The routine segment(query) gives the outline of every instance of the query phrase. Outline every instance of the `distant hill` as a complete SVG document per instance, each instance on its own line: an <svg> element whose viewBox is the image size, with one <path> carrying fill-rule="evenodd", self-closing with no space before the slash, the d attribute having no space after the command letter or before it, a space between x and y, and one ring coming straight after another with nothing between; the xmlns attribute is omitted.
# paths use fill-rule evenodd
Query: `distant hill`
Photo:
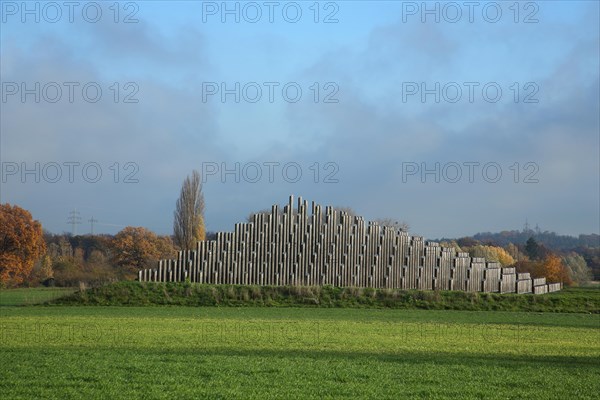
<svg viewBox="0 0 600 400"><path fill-rule="evenodd" d="M600 235L596 234L581 234L577 237L565 235L560 235L553 232L546 231L542 232L531 230L514 230L512 231L504 231L497 233L486 232L473 235L472 238L482 243L490 243L499 246L505 246L511 243L518 245L524 245L530 237L534 237L536 241L555 251L563 251L574 250L578 248L600 248ZM459 239L443 238L435 241L449 241Z"/></svg>

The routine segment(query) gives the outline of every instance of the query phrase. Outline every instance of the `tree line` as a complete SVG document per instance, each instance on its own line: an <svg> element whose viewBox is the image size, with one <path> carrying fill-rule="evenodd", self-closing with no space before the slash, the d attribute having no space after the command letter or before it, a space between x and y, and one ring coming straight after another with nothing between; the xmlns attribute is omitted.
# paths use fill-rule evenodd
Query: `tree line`
<svg viewBox="0 0 600 400"><path fill-rule="evenodd" d="M532 276L539 277L543 275L550 277L559 277L560 273L552 272L559 270L570 279L564 279L565 283L570 280L575 284L586 284L593 280L600 281L600 236L596 234L584 235L577 237L558 235L553 232L540 232L529 229L521 231L505 231L498 233L479 233L471 237L465 237L457 239L439 239L444 244L454 243L473 255L473 249L489 246L505 250L514 258L514 265L519 272L531 272Z"/></svg>
<svg viewBox="0 0 600 400"><path fill-rule="evenodd" d="M94 285L135 278L139 270L154 267L159 259L175 258L178 250L195 248L196 241L213 238L213 234L206 232L204 217L205 206L200 175L196 170L183 181L173 216L173 235L158 235L143 227L128 226L115 235L84 235L54 234L43 230L41 223L33 219L30 212L15 205L5 204L0 205L0 286L35 286L40 285L75 286L81 282ZM469 253L473 257L484 257L490 261L496 261L505 267L513 266L520 272L530 272L533 277L545 277L552 282L562 282L566 285L583 285L593 280L600 280L600 245L597 235L582 235L578 238L566 237L546 232L528 231L507 231L496 234L488 233L457 239L439 239L443 246ZM375 220L378 224L406 231L410 228L406 222L386 218ZM357 214L349 207L335 207L352 215ZM257 213L271 213L267 209ZM247 217L250 222L255 213Z"/></svg>
<svg viewBox="0 0 600 400"><path fill-rule="evenodd" d="M199 171L193 171L191 175L185 178L175 207L173 223L173 236L159 235L143 227L128 226L115 235L92 235L74 236L67 234L54 234L43 230L41 223L33 219L30 212L16 205L0 204L0 286L4 287L45 285L50 286L74 286L82 282L95 285L134 278L140 269L154 267L159 259L174 258L178 250L193 248L196 242L207 238L204 222L204 200Z"/></svg>

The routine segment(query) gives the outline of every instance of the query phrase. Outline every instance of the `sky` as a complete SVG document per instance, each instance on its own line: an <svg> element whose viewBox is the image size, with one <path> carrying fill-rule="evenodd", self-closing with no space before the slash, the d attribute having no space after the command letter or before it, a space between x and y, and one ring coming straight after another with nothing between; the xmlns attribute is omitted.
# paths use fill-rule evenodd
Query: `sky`
<svg viewBox="0 0 600 400"><path fill-rule="evenodd" d="M126 226L142 226L161 234L172 234L174 208L184 178L196 169L202 174L207 231L229 231L253 212L285 203L291 194L324 205L348 207L368 219L391 218L409 223L411 233L431 238L454 237L522 228L525 222L562 234L600 233L600 13L598 1L445 2L377 1L220 2L192 1L72 2L0 1L0 70L2 90L0 117L0 202L24 207L51 232L91 233L93 217L95 233L114 234ZM76 216L80 224L69 225L69 216Z"/></svg>

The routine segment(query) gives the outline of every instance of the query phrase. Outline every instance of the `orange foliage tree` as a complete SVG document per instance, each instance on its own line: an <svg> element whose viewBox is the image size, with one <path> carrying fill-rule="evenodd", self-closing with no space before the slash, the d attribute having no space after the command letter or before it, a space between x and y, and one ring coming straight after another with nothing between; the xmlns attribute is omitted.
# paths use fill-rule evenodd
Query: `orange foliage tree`
<svg viewBox="0 0 600 400"><path fill-rule="evenodd" d="M558 255L551 253L542 260L532 261L526 260L517 262L513 265L516 267L517 272L529 272L533 278L538 278L545 277L548 283L556 283L561 282L566 285L571 285L572 283L568 268L564 265L561 259Z"/></svg>
<svg viewBox="0 0 600 400"><path fill-rule="evenodd" d="M4 285L15 285L23 282L24 278L28 276L32 270L35 262L46 252L46 246L43 237L42 226L37 220L33 220L32 216L30 212L15 205L3 204L0 207L0 283Z"/></svg>
<svg viewBox="0 0 600 400"><path fill-rule="evenodd" d="M114 236L112 243L112 249L115 262L120 266L132 273L138 270L152 266L153 263L162 258L173 258L176 252L173 243L169 237L159 236L149 230L142 227L126 227Z"/></svg>
<svg viewBox="0 0 600 400"><path fill-rule="evenodd" d="M564 265L560 257L555 254L551 254L545 258L542 264L543 266L543 273L546 278L548 282L561 282L568 286L572 284L568 268Z"/></svg>

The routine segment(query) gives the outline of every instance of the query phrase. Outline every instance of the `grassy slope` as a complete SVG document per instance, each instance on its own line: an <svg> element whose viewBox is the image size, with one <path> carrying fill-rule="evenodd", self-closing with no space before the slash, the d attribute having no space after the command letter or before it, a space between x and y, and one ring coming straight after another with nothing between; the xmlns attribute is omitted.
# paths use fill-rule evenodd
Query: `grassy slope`
<svg viewBox="0 0 600 400"><path fill-rule="evenodd" d="M18 289L0 289L0 306L14 306L38 304L74 293L76 289L64 288L22 288Z"/></svg>
<svg viewBox="0 0 600 400"><path fill-rule="evenodd" d="M600 313L600 288L572 288L545 295L526 295L454 292L412 291L385 289L381 290L349 288L344 289L331 287L273 287L214 285L198 285L179 283L154 283L120 282L115 284L76 293L70 296L52 301L53 304L72 305L126 305L130 306L151 305L218 306L271 306L376 308L476 310L551 312L581 312Z"/></svg>
<svg viewBox="0 0 600 400"><path fill-rule="evenodd" d="M6 307L2 308L0 352L0 391L4 398L257 398L372 398L385 399L412 398L423 399L462 398L595 399L600 391L600 315L582 314L374 309L231 307L57 307Z"/></svg>

